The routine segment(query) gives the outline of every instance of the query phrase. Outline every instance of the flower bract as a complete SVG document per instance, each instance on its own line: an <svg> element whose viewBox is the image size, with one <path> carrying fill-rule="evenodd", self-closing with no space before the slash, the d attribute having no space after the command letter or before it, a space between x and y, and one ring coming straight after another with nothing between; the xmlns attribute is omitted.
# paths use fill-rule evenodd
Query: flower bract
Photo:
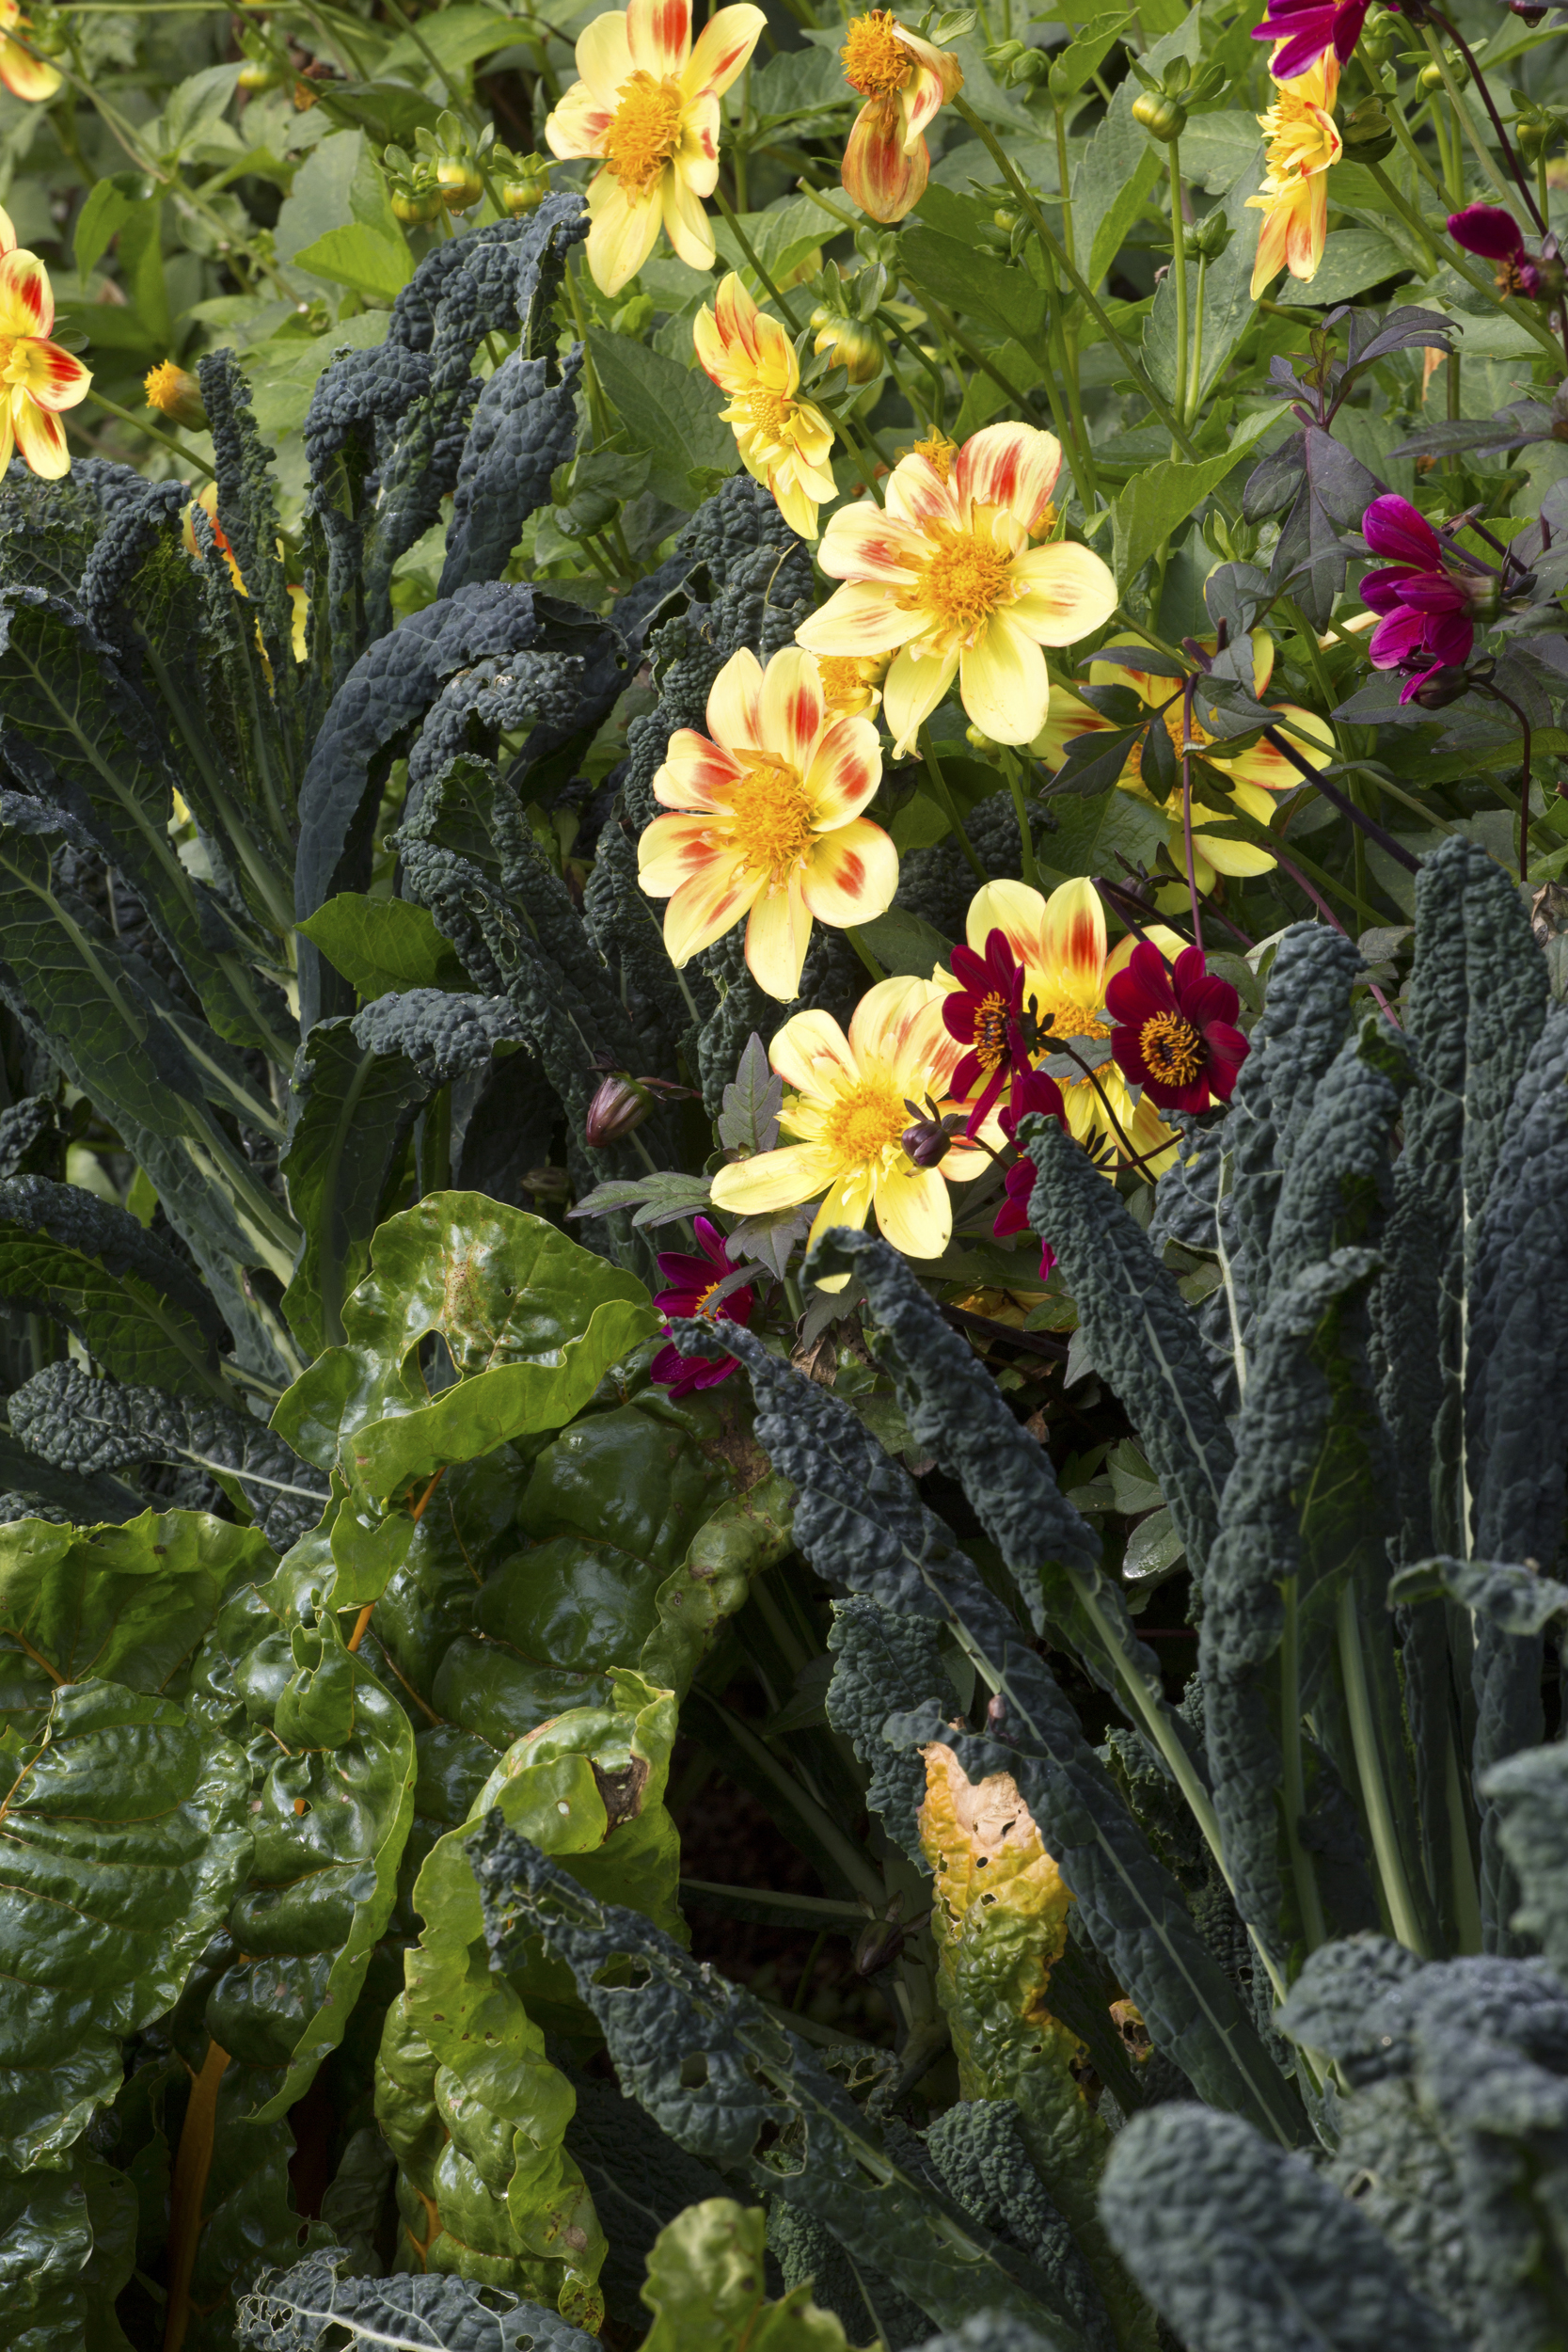
<svg viewBox="0 0 1568 2352"><path fill-rule="evenodd" d="M650 896L669 898L664 925L665 946L677 968L747 917L746 961L760 986L784 1002L797 995L813 918L839 929L869 921L886 911L897 887L897 855L887 834L861 815L881 782L881 755L875 726L863 717L830 715L815 660L786 646L763 669L750 649L736 652L715 680L706 707L708 736L683 728L673 735L652 789L667 814L645 828L639 844L640 882Z"/></svg>
<svg viewBox="0 0 1568 2352"><path fill-rule="evenodd" d="M715 1295L734 1269L723 1236L707 1217L698 1215L691 1220L701 1255L674 1252L659 1253L657 1267L666 1287L657 1294L652 1304L666 1317L666 1332L672 1319L699 1317L748 1326L755 1304L753 1289L744 1284L717 1300ZM733 1355L715 1359L684 1357L673 1343L657 1352L649 1367L649 1378L675 1398L720 1384L738 1367Z"/></svg>
<svg viewBox="0 0 1568 2352"><path fill-rule="evenodd" d="M589 184L588 266L596 285L607 294L616 294L636 275L654 249L662 225L678 258L704 271L715 262L714 240L702 202L717 186L721 95L744 69L767 21L761 8L744 4L720 8L692 45L689 0L633 0L626 12L608 11L590 22L576 44L579 80L566 91L545 124L545 139L556 156L601 159L603 167Z"/></svg>
<svg viewBox="0 0 1568 2352"><path fill-rule="evenodd" d="M1331 53L1297 78L1279 84L1275 103L1259 120L1267 140L1265 179L1259 194L1245 200L1249 209L1260 209L1265 215L1257 249L1250 290L1255 302L1283 267L1297 280L1311 280L1321 264L1327 235L1327 170L1342 158L1342 139L1332 114L1339 67Z"/></svg>
<svg viewBox="0 0 1568 2352"><path fill-rule="evenodd" d="M918 977L895 977L873 985L856 1007L847 1037L829 1014L816 1009L796 1014L773 1037L768 1058L786 1088L780 1128L795 1141L718 1170L711 1188L715 1205L732 1213L758 1215L820 1199L809 1241L838 1225L863 1228L873 1210L883 1236L903 1253L921 1260L941 1256L952 1232L948 1184L972 1180L988 1165L987 1153L956 1137L938 1167L919 1168L902 1144L911 1120L908 1104L945 1098L960 1047L944 1030L938 987Z"/></svg>
<svg viewBox="0 0 1568 2352"><path fill-rule="evenodd" d="M1031 535L1044 527L1062 453L1054 436L1022 424L1002 422L971 437L945 469L917 450L901 458L887 482L885 509L866 500L836 510L824 530L818 559L823 572L845 582L797 631L797 641L820 656L895 655L883 687L883 707L898 756L910 752L922 725L957 678L966 713L993 742L1029 742L1045 723L1051 690L1041 646L1074 644L1108 620L1117 599L1114 577L1101 558L1075 543L1033 546Z"/></svg>
<svg viewBox="0 0 1568 2352"><path fill-rule="evenodd" d="M838 495L829 462L834 430L820 409L799 397L800 368L793 342L782 324L759 310L737 276L731 272L721 282L714 307L699 310L692 332L698 360L709 377L732 397L722 415L734 431L742 464L771 492L786 523L805 539L816 539L818 505Z"/></svg>
<svg viewBox="0 0 1568 2352"><path fill-rule="evenodd" d="M59 413L77 405L87 394L93 376L81 361L49 339L55 317L54 298L44 263L27 250L14 247L0 256L0 377L7 390L0 415L0 472L8 463L15 447L34 472L50 479L62 478L70 469L70 453Z"/></svg>
<svg viewBox="0 0 1568 2352"><path fill-rule="evenodd" d="M890 224L903 219L919 200L929 179L929 151L923 134L939 110L962 87L963 72L952 52L939 50L902 26L888 9L874 9L850 21L841 56L847 83L866 101L851 130L844 156L842 182L847 193L872 219Z"/></svg>
<svg viewBox="0 0 1568 2352"><path fill-rule="evenodd" d="M1207 972L1200 948L1185 947L1170 965L1155 945L1146 941L1134 946L1124 971L1111 978L1106 1003L1115 1024L1113 1041L1117 1065L1162 1107L1196 1113L1208 1109L1212 1101L1228 1101L1248 1049L1245 1038L1234 1025L1240 1002L1233 985Z"/></svg>

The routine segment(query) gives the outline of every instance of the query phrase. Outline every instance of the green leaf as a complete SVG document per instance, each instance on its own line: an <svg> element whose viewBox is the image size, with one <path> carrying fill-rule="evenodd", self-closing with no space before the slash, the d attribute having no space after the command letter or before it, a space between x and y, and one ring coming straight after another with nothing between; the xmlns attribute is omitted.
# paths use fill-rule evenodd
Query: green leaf
<svg viewBox="0 0 1568 2352"><path fill-rule="evenodd" d="M786 292L824 243L837 233L818 204L803 195L766 212L741 215L740 224L752 247L775 285ZM767 300L766 290L758 281L729 222L716 217L712 223L717 251L723 262L746 277L759 301Z"/></svg>
<svg viewBox="0 0 1568 2352"><path fill-rule="evenodd" d="M451 944L435 928L435 916L407 898L369 898L356 889L344 889L297 926L360 997L385 997L397 988L467 988L467 977Z"/></svg>
<svg viewBox="0 0 1568 2352"><path fill-rule="evenodd" d="M1284 304L1327 308L1349 299L1390 278L1409 275L1410 265L1406 256L1375 229L1358 226L1335 230L1328 236L1318 270L1310 280L1301 280L1287 275L1274 298Z"/></svg>
<svg viewBox="0 0 1568 2352"><path fill-rule="evenodd" d="M1080 255L1087 248L1090 257L1083 275L1094 288L1104 277L1161 176L1161 153L1132 117L1132 103L1139 88L1131 73L1117 87L1106 116L1075 159L1071 182L1075 238Z"/></svg>
<svg viewBox="0 0 1568 2352"><path fill-rule="evenodd" d="M95 2352L128 2352L128 2342L115 2319L115 2299L130 2280L136 2259L137 2202L135 2188L124 2174L77 2150L62 2169L35 2168L20 2177L0 2169L0 2332L16 2352L75 2352L78 2346L92 2345Z"/></svg>
<svg viewBox="0 0 1568 2352"><path fill-rule="evenodd" d="M325 2352L329 2344L349 2352L357 2344L378 2352L515 2352L525 2344L543 2352L597 2352L597 2340L567 2326L552 2313L487 2284L483 2290L454 2277L398 2272L387 2278L343 2273L352 2256L335 2247L287 2268L264 2270L238 2305L236 2344L241 2352Z"/></svg>
<svg viewBox="0 0 1568 2352"><path fill-rule="evenodd" d="M294 255L295 265L375 301L390 304L413 276L414 261L403 237L388 238L357 222L331 229Z"/></svg>
<svg viewBox="0 0 1568 2352"><path fill-rule="evenodd" d="M783 1099L783 1082L772 1073L762 1040L754 1032L749 1040L736 1067L735 1079L723 1089L721 1112L716 1127L719 1142L728 1150L749 1154L774 1148L778 1135L778 1114Z"/></svg>
<svg viewBox="0 0 1568 2352"><path fill-rule="evenodd" d="M58 2161L99 2106L113 2103L122 2077L121 2042L172 2008L193 1962L221 1925L250 1851L249 1773L241 1753L227 1740L203 1735L181 1708L163 1697L91 1679L55 1688L38 1737L24 1740L8 1731L7 1868L0 1917L0 2157L19 2169Z"/></svg>
<svg viewBox="0 0 1568 2352"><path fill-rule="evenodd" d="M1037 335L1044 325L1046 294L1022 266L1011 266L975 247L976 208L971 200L935 184L922 198L918 215L908 223L899 243L904 265L916 284L965 317L981 317L1006 336L1022 339Z"/></svg>
<svg viewBox="0 0 1568 2352"><path fill-rule="evenodd" d="M121 175L102 179L91 188L78 215L73 232L73 254L78 276L86 278L131 215L135 199L119 184ZM141 184L141 174L133 175L138 189Z"/></svg>
<svg viewBox="0 0 1568 2352"><path fill-rule="evenodd" d="M1137 473L1115 500L1113 565L1118 589L1132 583L1143 567L1224 479L1238 460L1228 448L1217 455L1194 464L1163 459Z"/></svg>
<svg viewBox="0 0 1568 2352"><path fill-rule="evenodd" d="M275 1558L261 1534L195 1511L149 1512L127 1523L83 1529L31 1518L0 1527L0 1720L24 1737L31 1735L55 1687L99 1677L147 1696L173 1688L232 1588L271 1572Z"/></svg>
<svg viewBox="0 0 1568 2352"><path fill-rule="evenodd" d="M1130 21L1127 11L1119 9L1097 15L1079 26L1070 41L1052 53L1053 78L1061 80L1066 93L1078 91L1101 64Z"/></svg>
<svg viewBox="0 0 1568 2352"><path fill-rule="evenodd" d="M574 1219L610 1215L629 1208L635 1211L631 1223L639 1230L654 1228L689 1216L711 1204L711 1186L709 1179L685 1175L678 1171L657 1171L644 1178L610 1181L595 1187L568 1212Z"/></svg>
<svg viewBox="0 0 1568 2352"><path fill-rule="evenodd" d="M724 477L737 470L738 460L734 435L720 416L725 398L700 369L689 369L649 347L591 326L588 339L593 363L611 409L634 448L650 453L650 486L670 503L689 511L701 502L689 486L689 475L706 468Z"/></svg>
<svg viewBox="0 0 1568 2352"><path fill-rule="evenodd" d="M1255 315L1251 278L1261 216L1247 201L1256 194L1263 170L1263 143L1255 140L1229 182L1220 207L1232 233L1224 252L1201 269L1203 298L1200 311L1196 306L1197 272L1188 263L1189 287L1195 313L1191 331L1196 342L1200 335L1198 399L1215 387ZM1165 273L1144 328L1143 356L1153 382L1169 400L1178 394L1179 357L1176 329L1176 294L1173 273ZM1231 444L1233 464L1241 453Z"/></svg>
<svg viewBox="0 0 1568 2352"><path fill-rule="evenodd" d="M420 19L418 39L406 32L391 45L381 61L380 72L388 76L407 75L423 81L430 73L429 56L434 56L441 68L456 72L501 49L517 45L521 29L515 18L479 6L458 5L433 13L429 20Z"/></svg>
<svg viewBox="0 0 1568 2352"><path fill-rule="evenodd" d="M545 2055L545 2023L581 2030L570 1976L538 1951L511 1979L492 1973L467 1842L489 1810L562 1858L584 1886L626 1901L678 1933L679 1846L662 1799L677 1722L673 1698L633 1674L610 1672L610 1706L571 1708L515 1743L481 1789L466 1824L441 1839L422 1864L412 1900L424 1924L384 2039L377 2116L400 2160L399 2201L422 2240L435 2217L446 2233L432 2251L436 2265L512 2285L596 2330L603 2309L596 2283L607 2245L581 2174L562 2145L573 2105L567 2082Z"/></svg>
<svg viewBox="0 0 1568 2352"><path fill-rule="evenodd" d="M945 961L953 944L920 916L895 907L884 914L858 927L856 933L889 976L909 975L929 979L935 967Z"/></svg>
<svg viewBox="0 0 1568 2352"><path fill-rule="evenodd" d="M775 55L761 68L753 67L751 84L751 107L754 120L774 124L863 103L845 82L840 59L833 50L807 47ZM816 207L819 223L816 243L834 233L825 214Z"/></svg>
<svg viewBox="0 0 1568 2352"><path fill-rule="evenodd" d="M641 2352L691 2352L699 2344L707 2352L846 2352L846 2338L839 2318L813 2304L809 2283L795 2287L779 2302L767 2296L767 2215L762 2207L748 2209L726 2198L713 2198L688 2208L660 2232L649 2255L642 2299L656 2315Z"/></svg>
<svg viewBox="0 0 1568 2352"><path fill-rule="evenodd" d="M222 119L234 91L240 69L239 61L204 68L180 83L169 95L161 119L161 151L166 161L173 161L192 146L209 137Z"/></svg>
<svg viewBox="0 0 1568 2352"><path fill-rule="evenodd" d="M0 1180L0 1295L14 1311L49 1315L73 1333L98 1360L120 1379L146 1381L206 1397L222 1393L215 1348L228 1336L210 1298L188 1265L121 1209L72 1184L57 1184L41 1176Z"/></svg>
<svg viewBox="0 0 1568 2352"><path fill-rule="evenodd" d="M451 1462L468 1460L517 1437L559 1427L575 1417L610 1365L658 1327L641 1282L583 1250L542 1219L471 1193L434 1194L382 1226L372 1246L372 1268L344 1307L345 1343L330 1350L284 1395L273 1422L309 1461L342 1471L351 1502L334 1532L334 1555L344 1562L355 1536L372 1537L382 1526L388 1502ZM419 1365L420 1343L438 1333L457 1377L433 1398Z"/></svg>

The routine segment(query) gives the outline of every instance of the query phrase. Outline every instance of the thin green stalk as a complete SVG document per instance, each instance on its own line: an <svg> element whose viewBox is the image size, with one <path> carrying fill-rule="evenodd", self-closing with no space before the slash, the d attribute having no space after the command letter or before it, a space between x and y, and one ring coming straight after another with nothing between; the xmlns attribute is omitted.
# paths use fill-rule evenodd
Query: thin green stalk
<svg viewBox="0 0 1568 2352"><path fill-rule="evenodd" d="M930 380L934 389L930 398L929 415L933 430L940 433L943 430L946 403L946 386L940 367L907 334L895 319L885 309L878 308L876 322L899 343ZM902 388L912 407L915 403L906 384Z"/></svg>
<svg viewBox="0 0 1568 2352"><path fill-rule="evenodd" d="M1283 1585L1284 1622L1280 1656L1281 1710L1280 1733L1283 1755L1282 1798L1292 1878L1304 1936L1309 1952L1327 1941L1327 1927L1312 1858L1303 1845L1300 1832L1306 1810L1302 1729L1299 1580L1291 1575Z"/></svg>
<svg viewBox="0 0 1568 2352"><path fill-rule="evenodd" d="M209 480L216 480L214 468L181 442L95 390L90 389L86 397L87 402L125 423L182 463L191 466Z"/></svg>
<svg viewBox="0 0 1568 2352"><path fill-rule="evenodd" d="M1059 194L1062 215L1062 242L1069 261L1076 266L1076 252L1070 190L1070 178L1068 153L1065 109L1053 101L1055 137L1058 167Z"/></svg>
<svg viewBox="0 0 1568 2352"><path fill-rule="evenodd" d="M1350 1729L1363 1804L1388 1916L1397 1939L1422 1959L1430 1958L1406 1878L1372 1712L1354 1583L1348 1576L1339 1594L1337 1611L1337 1639Z"/></svg>
<svg viewBox="0 0 1568 2352"><path fill-rule="evenodd" d="M1445 1738L1445 1792L1449 1832L1449 1865L1458 1953L1478 1954L1483 1950L1483 1925L1475 1862L1469 1840L1466 1811L1456 1740L1450 1723Z"/></svg>
<svg viewBox="0 0 1568 2352"><path fill-rule="evenodd" d="M1201 395L1203 353L1203 327L1208 262L1206 257L1200 257L1193 309L1192 356L1184 390L1184 416L1196 420Z"/></svg>
<svg viewBox="0 0 1568 2352"><path fill-rule="evenodd" d="M856 954L875 983L879 983L889 977L862 937L860 930L856 926L845 926L845 933Z"/></svg>
<svg viewBox="0 0 1568 2352"><path fill-rule="evenodd" d="M793 336L801 332L801 326L785 297L763 265L731 205L720 187L714 189L714 199L726 222L734 232L745 259L769 297L779 308Z"/></svg>
<svg viewBox="0 0 1568 2352"><path fill-rule="evenodd" d="M1430 25L1423 24L1420 28L1423 40L1439 71L1455 116L1485 176L1490 180L1505 209L1512 207L1516 193L1501 177L1463 101L1463 95L1437 36Z"/></svg>
<svg viewBox="0 0 1568 2352"><path fill-rule="evenodd" d="M1039 879L1030 826L1023 780L1019 761L1009 748L1003 747L1002 759L1019 824L1022 848L1022 880L1029 888L1038 889Z"/></svg>
<svg viewBox="0 0 1568 2352"><path fill-rule="evenodd" d="M982 885L989 883L990 877L975 851L964 828L950 788L942 772L927 725L923 724L919 731L919 740L933 795L945 817L966 860Z"/></svg>
<svg viewBox="0 0 1568 2352"><path fill-rule="evenodd" d="M861 1850L775 1756L768 1743L739 1716L709 1694L707 1704L721 1720L726 1733L788 1807L801 1819L845 1875L846 1880L879 1910L886 1898L884 1882Z"/></svg>
<svg viewBox="0 0 1568 2352"><path fill-rule="evenodd" d="M1179 425L1185 421L1190 362L1188 291L1184 240L1179 140L1173 137L1168 144L1168 170L1173 249L1172 269L1176 305L1176 418Z"/></svg>

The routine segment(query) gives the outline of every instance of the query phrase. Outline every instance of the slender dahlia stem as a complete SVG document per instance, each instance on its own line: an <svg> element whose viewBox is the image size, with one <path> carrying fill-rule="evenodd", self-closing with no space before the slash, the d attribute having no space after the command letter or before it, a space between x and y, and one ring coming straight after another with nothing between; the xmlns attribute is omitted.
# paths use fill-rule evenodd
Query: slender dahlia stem
<svg viewBox="0 0 1568 2352"><path fill-rule="evenodd" d="M1428 13L1431 19L1460 51L1487 111L1513 175L1540 232L1545 235L1548 225L1544 208L1538 207L1518 156L1510 141L1481 70L1465 40L1453 24L1436 9L1429 8Z"/></svg>
<svg viewBox="0 0 1568 2352"><path fill-rule="evenodd" d="M1172 236L1172 274L1175 291L1177 358L1175 372L1175 414L1179 425L1186 420L1189 361L1189 306L1182 211L1179 141L1173 137L1168 144L1168 170Z"/></svg>
<svg viewBox="0 0 1568 2352"><path fill-rule="evenodd" d="M1182 688L1182 739L1181 755L1183 842L1195 945L1203 952L1200 900L1196 880L1196 865L1193 832L1191 764L1192 706L1196 677L1189 675Z"/></svg>

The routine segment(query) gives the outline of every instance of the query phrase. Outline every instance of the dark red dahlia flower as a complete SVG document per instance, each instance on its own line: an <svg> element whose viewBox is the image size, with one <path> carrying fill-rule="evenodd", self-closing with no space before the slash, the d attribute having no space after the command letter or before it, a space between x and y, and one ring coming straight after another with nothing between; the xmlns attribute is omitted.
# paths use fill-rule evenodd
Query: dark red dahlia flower
<svg viewBox="0 0 1568 2352"><path fill-rule="evenodd" d="M970 1048L955 1067L951 1082L952 1098L962 1103L980 1088L968 1120L966 1137L974 1139L1007 1082L1029 1067L1022 1023L1025 969L1016 959L1002 930L993 927L988 937L984 957L961 943L953 948L949 962L960 988L945 996L942 1009L948 1033Z"/></svg>
<svg viewBox="0 0 1568 2352"><path fill-rule="evenodd" d="M1359 592L1368 608L1381 616L1367 647L1372 666L1411 674L1400 700L1411 702L1421 680L1434 669L1465 665L1476 637L1472 611L1492 583L1456 565L1418 510L1399 495L1386 494L1370 503L1363 516L1363 534L1373 553L1393 559L1389 567L1366 574Z"/></svg>
<svg viewBox="0 0 1568 2352"><path fill-rule="evenodd" d="M670 1319L701 1316L712 1320L732 1320L747 1327L755 1303L752 1290L745 1285L710 1304L726 1278L735 1271L722 1236L709 1219L699 1215L692 1220L702 1256L686 1253L660 1253L657 1258L659 1273L669 1286L652 1301L664 1316L667 1335ZM672 1342L656 1355L650 1367L650 1379L677 1398L718 1385L736 1370L737 1359L728 1355L717 1359L684 1357Z"/></svg>
<svg viewBox="0 0 1568 2352"><path fill-rule="evenodd" d="M1199 948L1184 948L1171 968L1151 943L1140 942L1133 949L1125 969L1108 983L1106 1001L1114 1025L1112 1051L1126 1078L1142 1086L1158 1107L1198 1113L1229 1097L1249 1045L1234 1025L1239 1008L1238 993L1229 983L1207 972Z"/></svg>

